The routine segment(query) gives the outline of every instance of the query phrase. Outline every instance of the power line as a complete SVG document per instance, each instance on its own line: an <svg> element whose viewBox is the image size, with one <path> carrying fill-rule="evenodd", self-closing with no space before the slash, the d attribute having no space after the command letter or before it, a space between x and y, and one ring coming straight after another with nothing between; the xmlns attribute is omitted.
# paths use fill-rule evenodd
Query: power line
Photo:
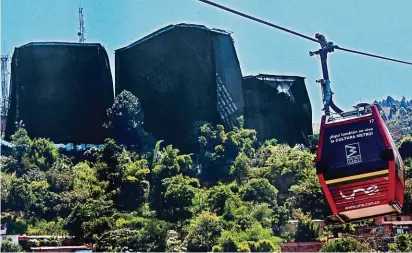
<svg viewBox="0 0 412 253"><path fill-rule="evenodd" d="M238 15L258 22L269 26L289 33L303 38L317 43L320 43L320 41L303 34L293 31L277 25L251 16L232 9L226 7L210 1L206 0L199 0L199 1L216 7L221 9ZM381 56L362 52L354 50L343 48L336 45L332 47L339 50L357 54L368 56L380 59L396 62L405 64L410 65L412 65L412 62L408 62L395 59Z"/></svg>

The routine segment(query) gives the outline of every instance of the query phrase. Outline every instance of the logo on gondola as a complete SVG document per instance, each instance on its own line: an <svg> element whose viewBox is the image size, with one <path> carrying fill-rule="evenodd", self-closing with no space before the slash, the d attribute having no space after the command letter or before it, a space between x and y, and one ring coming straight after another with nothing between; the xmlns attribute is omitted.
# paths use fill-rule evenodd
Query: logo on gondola
<svg viewBox="0 0 412 253"><path fill-rule="evenodd" d="M349 144L345 145L346 156L347 160L347 164L353 164L360 163L362 162L359 143L351 143L353 144Z"/></svg>
<svg viewBox="0 0 412 253"><path fill-rule="evenodd" d="M370 196L375 194L379 192L378 186L376 185L372 185L365 190L364 188L360 188L354 189L351 195L344 195L341 190L340 193L341 197L348 200L353 199L354 199L357 192L362 192L362 190L365 194Z"/></svg>

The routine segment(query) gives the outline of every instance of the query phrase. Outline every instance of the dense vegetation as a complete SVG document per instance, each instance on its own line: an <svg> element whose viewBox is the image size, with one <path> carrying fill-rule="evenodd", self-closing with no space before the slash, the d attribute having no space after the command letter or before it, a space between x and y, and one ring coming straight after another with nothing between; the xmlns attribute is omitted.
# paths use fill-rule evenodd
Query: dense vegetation
<svg viewBox="0 0 412 253"><path fill-rule="evenodd" d="M293 148L273 140L258 144L255 130L244 129L241 118L237 127L227 131L223 126L200 122L194 126L191 138L197 140L198 148L193 154L182 154L172 146L156 140L142 128L143 116L137 99L131 93L123 92L108 111L108 121L104 126L114 130L102 148L69 152L57 149L48 139L38 138L31 139L24 128L20 127L12 137L13 146L9 155L1 157L2 180L1 189L2 224L6 224L9 233L59 235L66 234L73 235L76 243L94 243L96 251L222 251L275 252L280 250L278 243L282 241L310 241L322 236L312 219L323 219L330 212L318 182L313 165L314 156L309 149ZM352 241L338 242L323 246L328 250L333 248L353 250L358 244ZM407 181L406 208L412 213L412 181ZM297 231L289 231L281 228L290 219L298 220ZM34 242L26 246L59 245L59 241L51 239L47 241ZM409 160L407 174L411 175L411 160ZM394 245L395 249L403 250L402 246ZM359 248L365 249L361 242Z"/></svg>

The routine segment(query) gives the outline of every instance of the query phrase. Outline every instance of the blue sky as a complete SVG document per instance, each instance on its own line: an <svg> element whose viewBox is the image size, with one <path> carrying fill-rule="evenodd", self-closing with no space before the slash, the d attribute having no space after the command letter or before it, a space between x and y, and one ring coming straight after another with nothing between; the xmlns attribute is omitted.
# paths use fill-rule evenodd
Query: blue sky
<svg viewBox="0 0 412 253"><path fill-rule="evenodd" d="M167 25L185 22L205 25L211 28L217 28L232 31L243 75L262 73L273 74L288 74L305 76L307 86L313 109L313 118L316 123L320 119L322 106L319 87L315 82L321 75L319 60L315 57L309 57L308 52L318 48L317 44L223 11L194 0L82 0L85 18L86 42L101 42L109 53L112 71L114 71L114 50L129 44L158 29ZM343 47L375 53L412 62L412 1L391 1L377 0L363 1L353 0L337 1L315 0L219 0L218 3L302 33L312 36L317 32L324 34L329 40ZM412 100L412 66L404 65L338 51L329 56L330 75L336 103L344 109L350 109L352 105L360 101L372 101L391 95L398 99L403 95ZM79 0L1 0L1 46L2 54L5 40L5 51L11 55L14 48L33 41L58 41L77 42Z"/></svg>

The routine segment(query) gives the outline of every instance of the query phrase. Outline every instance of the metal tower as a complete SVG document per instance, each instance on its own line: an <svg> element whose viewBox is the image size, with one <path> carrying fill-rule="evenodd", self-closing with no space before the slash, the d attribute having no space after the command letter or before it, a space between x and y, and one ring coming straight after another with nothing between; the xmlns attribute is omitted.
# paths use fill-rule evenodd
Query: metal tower
<svg viewBox="0 0 412 253"><path fill-rule="evenodd" d="M9 89L8 84L8 75L9 73L7 68L9 56L7 55L2 55L1 58L1 87L2 91L1 102L1 112L2 116L5 116L7 112L8 104Z"/></svg>
<svg viewBox="0 0 412 253"><path fill-rule="evenodd" d="M86 41L85 36L84 21L83 16L83 8L81 7L79 7L79 31L77 35L79 36L79 43L84 43L85 39Z"/></svg>

